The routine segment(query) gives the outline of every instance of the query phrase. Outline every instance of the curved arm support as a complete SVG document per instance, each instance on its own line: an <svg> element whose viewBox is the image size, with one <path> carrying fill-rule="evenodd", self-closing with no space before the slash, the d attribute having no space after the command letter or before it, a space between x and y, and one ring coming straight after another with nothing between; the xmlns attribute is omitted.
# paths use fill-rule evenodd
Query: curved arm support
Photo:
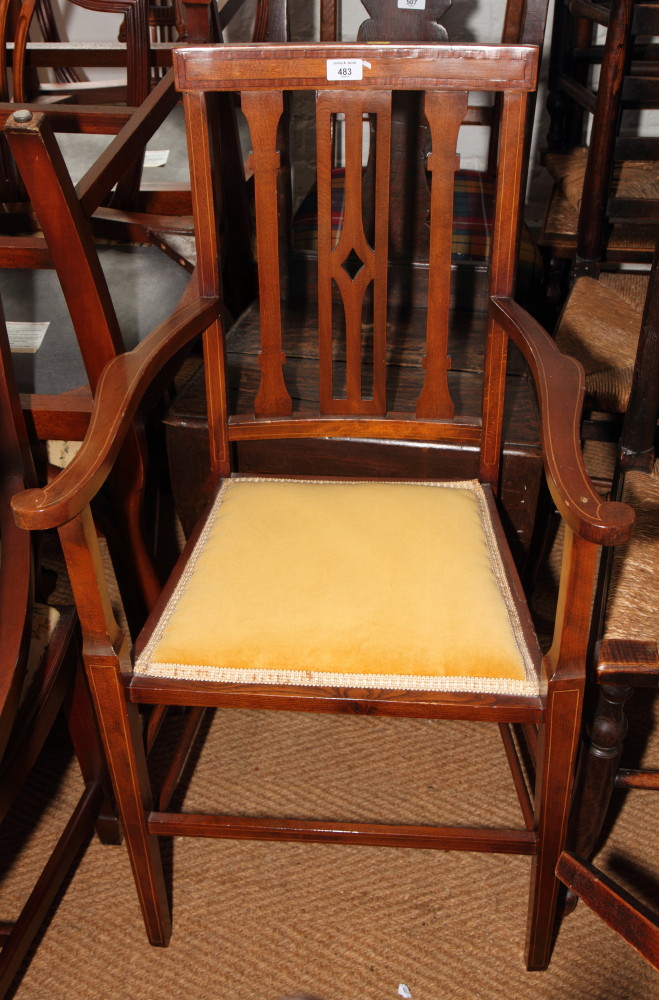
<svg viewBox="0 0 659 1000"><path fill-rule="evenodd" d="M218 316L221 304L218 298L199 298L180 307L132 351L118 356L107 364L99 381L89 428L81 448L69 466L46 488L23 491L12 499L15 522L25 529L46 529L60 526L79 514L91 501L107 478L139 406L154 379L177 353L196 336L209 327Z"/></svg>
<svg viewBox="0 0 659 1000"><path fill-rule="evenodd" d="M490 306L492 317L519 348L532 372L539 401L545 470L552 496L561 516L578 536L600 545L614 545L622 543L630 537L634 521L634 512L625 504L604 501L596 491L584 465L579 432L581 423L585 384L583 369L579 362L560 351L551 337L526 311L510 298L492 296Z"/></svg>

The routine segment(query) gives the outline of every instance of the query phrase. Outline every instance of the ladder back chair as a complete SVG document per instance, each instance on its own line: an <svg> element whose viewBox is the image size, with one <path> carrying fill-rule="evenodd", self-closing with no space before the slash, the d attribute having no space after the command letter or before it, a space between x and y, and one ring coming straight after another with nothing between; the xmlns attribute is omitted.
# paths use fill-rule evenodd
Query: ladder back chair
<svg viewBox="0 0 659 1000"><path fill-rule="evenodd" d="M105 368L83 449L53 485L14 499L15 518L24 527L58 526L85 635L84 654L150 942L165 945L171 926L158 837L193 835L519 853L531 857L527 953L528 968L545 968L551 953L558 886L554 868L564 840L580 724L590 599L599 544L625 541L633 516L625 505L604 503L584 473L577 432L584 382L578 363L560 355L549 336L511 299L519 219L527 96L535 88L538 53L532 46L325 45L194 46L175 52L176 84L183 93L190 146L200 297L189 305L207 327L204 338L215 497L209 515L198 525L131 655L107 602L88 504L106 476L155 373L181 350L190 334L165 326ZM405 726L403 716L498 722L520 804L519 829L331 822L171 811L170 788L154 810L138 718L138 704L188 705L195 712L211 706L378 715ZM568 528L553 646L543 660L496 508L509 338L525 356L538 391L548 482ZM475 397L452 374L448 351L451 213L457 136L472 90L501 93L496 216L491 262L487 365ZM432 222L427 304L412 320L387 302L388 214L392 91L423 90L432 139ZM280 299L277 202L278 130L286 91L315 91L319 204L318 300L303 318ZM298 476L241 477L234 462L237 443L258 440L289 443L293 457L315 438L460 443L473 461L470 477L390 481L371 473L347 478ZM216 99L238 88L251 133L255 194L260 324L247 312L230 332L222 324L221 252L217 224L222 189L217 160ZM335 246L330 227L332 132L338 114L346 115L346 228ZM364 112L375 116L376 208L373 235L367 238L361 200ZM317 340L314 410L293 406L293 385L310 375L296 348L305 323ZM255 374L231 389L231 340L254 336ZM510 727L520 722L536 752L535 780L529 788Z"/></svg>
<svg viewBox="0 0 659 1000"><path fill-rule="evenodd" d="M654 248L653 234L637 224L638 219L657 220L659 209L656 129L648 118L659 105L659 90L656 77L659 4L619 0L605 2L562 0L556 3L550 67L548 106L552 116L545 164L556 182L539 241L552 265L551 293L561 302L566 275L597 277L602 266L610 269L621 262L651 262ZM604 45L595 44L597 27L606 29Z"/></svg>
<svg viewBox="0 0 659 1000"><path fill-rule="evenodd" d="M652 756L643 746L648 734L626 706L635 691L645 693L645 709L655 703L659 677L659 480L657 465L657 421L659 417L659 251L650 275L629 401L618 446L611 495L628 503L637 515L634 533L627 544L613 550L605 549L600 565L593 624L593 652L595 687L587 713L587 732L580 757L571 822L570 850L559 859L558 876L615 930L630 942L655 968L659 969L659 914L648 909L649 900L632 896L627 887L613 881L606 859L596 868L590 861L601 845L603 825L611 809L615 790L659 790L659 768L631 766L623 757L629 724L635 727L636 752Z"/></svg>

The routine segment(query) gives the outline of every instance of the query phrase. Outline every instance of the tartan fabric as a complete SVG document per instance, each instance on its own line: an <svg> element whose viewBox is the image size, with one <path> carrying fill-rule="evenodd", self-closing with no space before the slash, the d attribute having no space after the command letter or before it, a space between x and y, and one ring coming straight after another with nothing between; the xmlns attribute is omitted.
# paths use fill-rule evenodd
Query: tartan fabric
<svg viewBox="0 0 659 1000"><path fill-rule="evenodd" d="M468 261L483 262L487 257L491 242L494 207L494 184L491 178L479 171L461 170L455 174L453 240L452 257L454 261ZM296 250L317 251L317 205L316 190L314 186L301 204L294 221L294 246ZM344 201L344 168L339 167L332 170L332 233L337 234L342 225ZM536 246L528 230L523 227L519 259L524 266L540 273L542 262Z"/></svg>

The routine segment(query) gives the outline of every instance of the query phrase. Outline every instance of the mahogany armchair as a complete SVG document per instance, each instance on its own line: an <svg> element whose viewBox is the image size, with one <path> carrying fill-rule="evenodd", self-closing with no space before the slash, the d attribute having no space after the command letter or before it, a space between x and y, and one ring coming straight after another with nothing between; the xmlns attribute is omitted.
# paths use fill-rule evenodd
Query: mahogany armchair
<svg viewBox="0 0 659 1000"><path fill-rule="evenodd" d="M56 607L34 600L39 581L38 547L34 536L15 527L9 501L19 491L36 484L28 438L14 382L4 320L0 306L0 775L0 823L8 817L61 711L66 717L84 779L84 791L41 872L35 873L34 886L19 912L2 914L13 919L0 921L0 997L5 998L52 904L68 878L82 847L89 839L103 803L109 793L109 783L81 664L76 614L73 607ZM108 816L96 827L104 840L116 840L116 823Z"/></svg>
<svg viewBox="0 0 659 1000"><path fill-rule="evenodd" d="M85 660L149 940L166 946L172 930L158 837L192 835L515 853L530 857L527 966L545 968L552 949L558 888L554 867L564 844L581 718L590 599L598 548L628 539L634 517L627 506L603 502L584 472L577 430L583 392L581 367L558 352L552 339L512 300L527 102L536 84L538 49L526 46L325 45L189 47L175 52L175 74L184 98L190 147L198 261L198 297L187 305L187 323L168 323L106 367L98 387L88 435L77 457L47 489L26 492L12 502L18 524L30 529L58 526L83 629ZM392 726L405 726L405 717L480 720L499 725L520 806L520 828L400 825L176 812L171 803L180 755L154 810L137 706L175 704L191 708L192 729L205 707L306 711L339 712L382 716ZM133 652L113 619L97 557L97 541L88 506L109 472L157 373L168 364L203 325L214 489L209 513L200 521ZM542 657L497 509L507 354L522 353L538 392L546 478L567 527L559 601L552 648ZM468 93L481 90L502 95L485 373L471 378L450 363L467 332L450 312L450 240L457 133L467 111ZM422 89L431 133L432 207L427 304L405 313L387 300L388 214L392 91ZM316 91L319 210L318 299L302 307L280 300L276 141L285 91ZM220 189L216 98L239 87L251 134L260 302L228 330L222 316ZM460 446L463 464L459 473L384 478L368 467L348 478L305 475L304 448L317 438L369 445L400 440ZM346 116L346 225L338 246L331 241L332 126L338 113ZM298 473L240 477L239 445L288 443ZM376 158L374 236L368 240L361 198L363 113L374 115ZM534 775L527 780L510 727L520 722L535 756ZM236 345L249 344L255 364L235 381L231 357ZM299 342L316 341L315 359L300 359ZM314 389L300 402L300 380Z"/></svg>

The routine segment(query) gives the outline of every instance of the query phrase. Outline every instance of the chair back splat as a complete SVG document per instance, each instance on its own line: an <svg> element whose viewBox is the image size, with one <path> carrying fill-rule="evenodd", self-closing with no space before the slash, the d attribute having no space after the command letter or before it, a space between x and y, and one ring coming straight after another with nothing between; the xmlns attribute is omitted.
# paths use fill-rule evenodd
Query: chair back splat
<svg viewBox="0 0 659 1000"><path fill-rule="evenodd" d="M591 599L599 546L626 541L634 519L626 505L604 502L585 473L578 434L584 387L583 371L512 298L523 174L527 96L535 88L538 50L531 46L326 44L194 46L174 52L174 72L185 103L197 248L197 294L135 349L110 362L101 376L88 435L70 466L44 491L27 491L12 501L16 519L25 529L58 526L84 633L85 661L149 939L166 945L171 923L157 837L182 835L344 843L522 854L532 857L526 958L529 969L546 968L553 944L558 884L554 869L563 846L580 728ZM172 810L170 801L203 709L228 707L381 716L381 726L409 725L405 717L498 723L520 810L520 824L459 826L313 820ZM112 616L89 508L142 404L153 403L153 383L201 328L204 332L206 386L214 484L212 505L195 528L131 655ZM509 412L528 394L540 420L543 471L566 528L553 642L543 658L499 512L500 453ZM494 92L501 105L487 311L478 312L461 290L449 254L458 136L471 92ZM392 92L419 92L432 146L426 302L392 295L390 239ZM222 177L217 109L220 98L238 89L251 135L259 298L230 328L223 321ZM280 192L285 165L281 132L287 91L315 93L319 230L317 297L296 297L287 279ZM154 808L137 706L176 704L190 708L189 719ZM364 449L364 467L337 475L330 460L320 475L305 465L305 450L329 440ZM411 453L437 452L422 470L385 476L371 453L402 442ZM332 149L344 148L346 209L339 232L331 221ZM363 166L370 158L374 212L365 209ZM269 450L284 449L286 465L268 468ZM259 475L249 468L249 451L261 448Z"/></svg>
<svg viewBox="0 0 659 1000"><path fill-rule="evenodd" d="M465 63L460 46L391 48L355 45L289 46L262 50L269 56L263 63L250 60L248 49L227 45L227 59L215 60L210 49L178 50L176 57L177 86L183 90L190 140L195 142L194 188L200 224L215 156L213 131L205 109L215 93L230 89L241 79L243 109L251 128L253 148L249 163L254 172L260 305L259 383L251 414L233 416L222 441L215 439L214 463L218 475L229 471L229 442L257 436L256 417L264 437L305 437L315 435L388 439L408 436L421 441L444 436L470 444L487 441L482 461L484 477L496 487L501 429L496 427L505 389L505 356L486 381L486 409L481 418L480 409L441 426L427 421L449 420L455 415L447 381L451 363L448 349L451 233L457 136L467 110L469 89L505 91L490 290L497 297L512 294L520 199L519 144L524 134L526 94L534 85L536 54L534 48L473 47L473 58ZM319 215L318 294L317 306L319 406L316 416L295 411L285 377L287 344L282 341L286 303L281 303L278 217L275 210L279 159L277 140L283 109L280 78L292 69L301 76L286 81L287 89L318 91L316 118ZM428 311L411 309L408 335L417 337L423 361L414 374L422 379L413 412L398 411L395 387L386 383L386 370L396 346L386 341L393 317L387 313L389 169L392 90L423 90L440 70L443 85L426 93L425 112L435 145L428 164L432 178L431 247L427 276ZM334 246L331 221L332 135L339 117L345 120L346 209L344 226ZM374 218L363 219L363 115L373 116L376 169ZM217 258L216 240L205 235L199 240L198 261L204 286L219 292L215 275ZM330 87L327 77L335 63L338 82L357 67L363 82L349 79L349 88ZM209 400L225 393L217 370L207 373ZM496 330L490 328L491 357L500 356ZM428 316L420 333L417 324L422 316ZM368 58L378 52L377 64Z"/></svg>

